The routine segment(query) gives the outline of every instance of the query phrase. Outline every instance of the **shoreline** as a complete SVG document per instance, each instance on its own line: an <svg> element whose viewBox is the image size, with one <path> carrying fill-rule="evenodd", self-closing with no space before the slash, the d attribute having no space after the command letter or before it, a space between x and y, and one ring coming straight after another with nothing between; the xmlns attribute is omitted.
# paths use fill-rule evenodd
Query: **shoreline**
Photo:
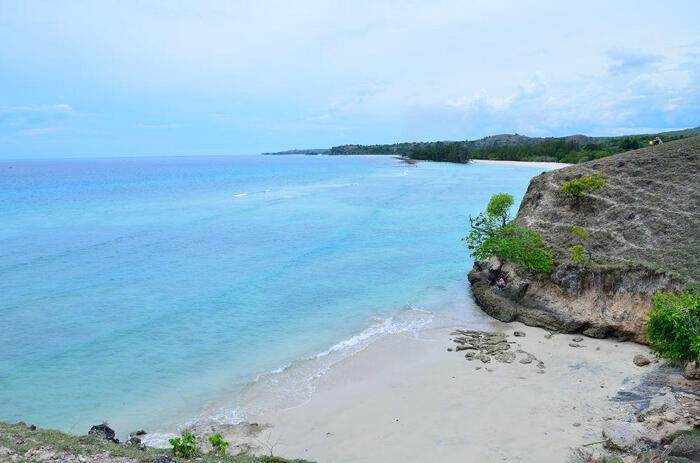
<svg viewBox="0 0 700 463"><path fill-rule="evenodd" d="M540 167L554 170L566 167L573 165L573 164L554 162L519 161L495 160L472 159L471 162L478 164L493 165L511 166L532 167Z"/></svg>
<svg viewBox="0 0 700 463"><path fill-rule="evenodd" d="M537 358L537 362L521 363L521 354L511 363L467 361L463 352L447 351L454 346L450 332L465 325L427 327L415 332L391 334L378 339L363 350L343 359L317 379L314 392L304 403L285 409L262 414L238 425L206 427L198 431L220 432L231 441L265 454L272 448L277 455L327 462L388 461L463 461L565 461L575 447L600 441L600 429L608 418L623 419L630 411L629 404L613 402L617 396L645 386L646 379L660 371L660 362L641 368L632 363L635 355L649 356L648 348L642 345L605 339L584 338L579 347L571 347L573 335L551 333L539 328L487 319L476 328L509 335L508 340ZM512 337L515 331L526 333L524 337ZM539 373L538 361L545 365ZM256 432L250 432L252 422Z"/></svg>

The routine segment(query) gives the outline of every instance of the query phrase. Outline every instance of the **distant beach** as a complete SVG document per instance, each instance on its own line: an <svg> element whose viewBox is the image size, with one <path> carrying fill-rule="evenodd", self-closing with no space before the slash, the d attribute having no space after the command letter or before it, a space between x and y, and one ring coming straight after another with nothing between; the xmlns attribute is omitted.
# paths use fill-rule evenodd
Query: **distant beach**
<svg viewBox="0 0 700 463"><path fill-rule="evenodd" d="M572 164L563 163L555 162L544 162L522 161L494 160L489 160L473 159L471 162L478 164L500 165L509 166L537 167L549 169L557 169L565 167L572 165Z"/></svg>

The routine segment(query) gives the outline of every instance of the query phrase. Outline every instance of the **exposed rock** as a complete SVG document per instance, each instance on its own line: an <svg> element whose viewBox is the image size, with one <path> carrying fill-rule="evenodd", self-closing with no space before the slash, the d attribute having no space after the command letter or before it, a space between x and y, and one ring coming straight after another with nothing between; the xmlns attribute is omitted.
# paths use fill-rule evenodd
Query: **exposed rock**
<svg viewBox="0 0 700 463"><path fill-rule="evenodd" d="M643 417L659 414L677 408L679 404L675 397L672 393L667 393L662 395L656 396L652 398L648 406L641 414Z"/></svg>
<svg viewBox="0 0 700 463"><path fill-rule="evenodd" d="M582 341L583 341L584 338L579 336L572 338L572 340L573 342L578 343Z"/></svg>
<svg viewBox="0 0 700 463"><path fill-rule="evenodd" d="M150 460L151 462L152 463L174 463L174 461L171 457L164 455L159 455L154 457Z"/></svg>
<svg viewBox="0 0 700 463"><path fill-rule="evenodd" d="M521 204L515 224L540 232L547 247L555 256L555 265L550 275L538 275L510 263L501 264L496 258L476 262L469 278L475 298L484 311L503 322L517 321L554 331L581 332L594 337L612 336L627 337L638 342L646 342L645 315L652 307L651 295L664 291L678 291L700 280L699 260L687 257L694 255L700 244L695 224L700 216L700 189L689 189L688 185L700 184L700 137L692 137L548 172L533 178ZM562 182L587 175L595 175L602 169L610 183L575 205L558 191ZM591 233L584 246L594 255L594 261L584 265L572 262L567 248L578 243L570 231L575 225ZM496 274L505 276L509 284L502 290L496 290L491 284ZM680 204L677 197L688 199Z"/></svg>
<svg viewBox="0 0 700 463"><path fill-rule="evenodd" d="M606 440L605 445L611 449L627 452L643 451L646 447L642 442L644 432L644 426L640 423L632 422L628 422L620 420L609 420L604 424L602 433Z"/></svg>
<svg viewBox="0 0 700 463"><path fill-rule="evenodd" d="M634 356L633 361L634 364L640 367L645 366L650 364L650 360L646 357L640 354L638 354Z"/></svg>
<svg viewBox="0 0 700 463"><path fill-rule="evenodd" d="M451 340L456 344L456 351L465 351L465 358L470 361L479 360L485 363L489 363L493 360L502 363L511 363L515 361L516 357L516 353L511 351L511 344L508 340L508 335L503 333L472 330L456 330L450 334L456 337ZM516 352L525 354L528 361L520 363L530 363L537 359L528 353L520 349ZM538 360L538 367L544 368L544 363Z"/></svg>
<svg viewBox="0 0 700 463"><path fill-rule="evenodd" d="M685 368L685 374L688 379L700 380L700 366L696 361L692 361L687 364Z"/></svg>
<svg viewBox="0 0 700 463"><path fill-rule="evenodd" d="M88 435L92 436L109 441L117 443L120 441L115 438L115 431L106 424L103 423L99 425L95 425L89 430Z"/></svg>
<svg viewBox="0 0 700 463"><path fill-rule="evenodd" d="M517 337L525 337L526 335L526 333L522 331L514 331L513 335Z"/></svg>

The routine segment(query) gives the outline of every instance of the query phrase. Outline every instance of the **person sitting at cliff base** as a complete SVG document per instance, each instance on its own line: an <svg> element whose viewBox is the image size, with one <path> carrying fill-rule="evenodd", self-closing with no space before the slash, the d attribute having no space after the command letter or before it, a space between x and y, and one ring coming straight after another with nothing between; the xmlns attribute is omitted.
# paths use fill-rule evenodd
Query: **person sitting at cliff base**
<svg viewBox="0 0 700 463"><path fill-rule="evenodd" d="M497 282L497 288L500 290L504 289L506 285L506 283L502 276Z"/></svg>

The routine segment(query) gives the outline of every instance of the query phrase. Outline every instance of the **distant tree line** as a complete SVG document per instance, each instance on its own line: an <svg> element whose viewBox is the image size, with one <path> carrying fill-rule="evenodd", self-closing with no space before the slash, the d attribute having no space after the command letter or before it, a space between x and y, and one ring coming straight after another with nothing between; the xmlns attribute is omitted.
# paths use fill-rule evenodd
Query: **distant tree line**
<svg viewBox="0 0 700 463"><path fill-rule="evenodd" d="M465 163L472 159L560 162L576 164L647 146L654 135L632 135L619 137L604 137L593 139L587 138L598 142L579 141L568 137L539 139L533 138L525 144L500 146L471 146L473 142L465 141L443 142L421 142L375 145L344 145L331 148L327 154L377 154L402 156L418 160L424 160ZM664 142L687 137L693 134L671 136L662 134Z"/></svg>

